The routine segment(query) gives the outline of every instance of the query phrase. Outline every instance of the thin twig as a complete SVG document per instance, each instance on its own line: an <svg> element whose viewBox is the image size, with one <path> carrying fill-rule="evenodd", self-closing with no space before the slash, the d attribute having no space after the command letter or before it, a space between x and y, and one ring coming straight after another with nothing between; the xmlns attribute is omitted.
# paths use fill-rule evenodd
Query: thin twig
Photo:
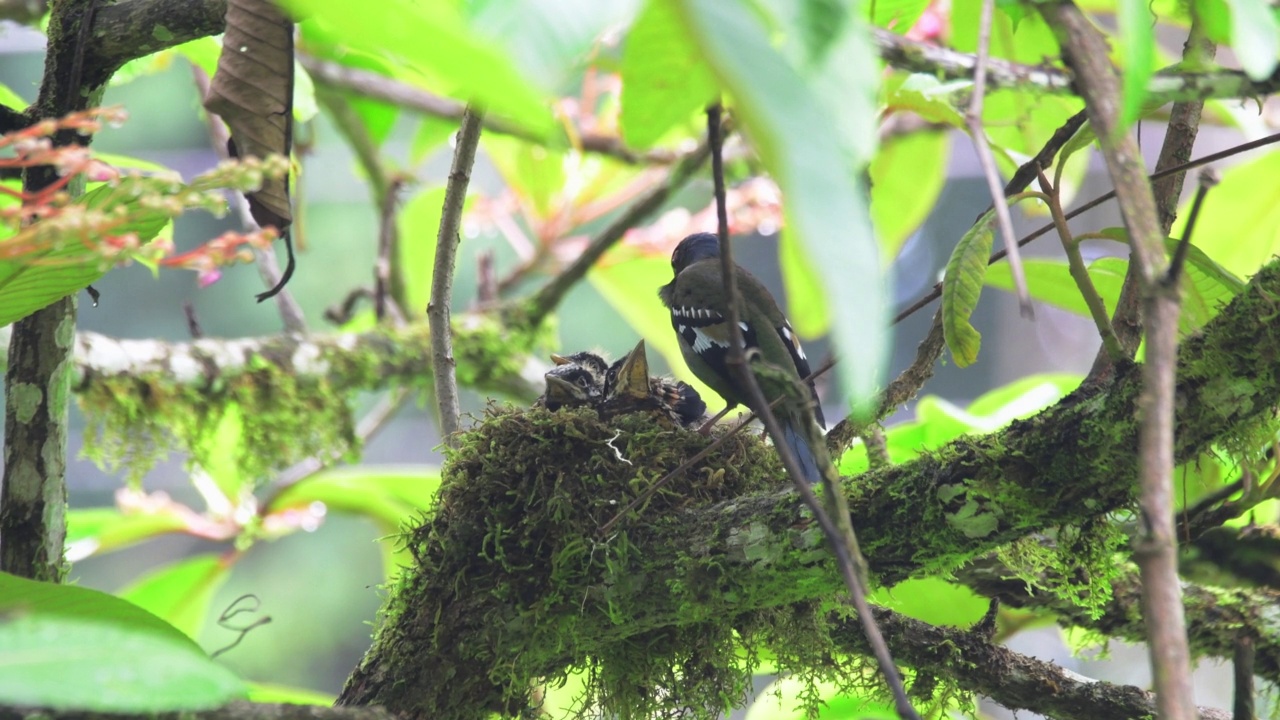
<svg viewBox="0 0 1280 720"><path fill-rule="evenodd" d="M721 153L721 107L717 103L707 110L707 120L715 193L722 279L726 296L725 319L730 332L730 347L727 364L749 396L748 405L759 409L758 415L768 431L787 471L799 493L821 526L832 548L865 635L881 670L893 694L897 713L905 720L919 719L907 695L898 671L865 597L866 564L860 553L839 479L824 445L818 444L813 451L822 472L822 487L828 506L819 501L786 439L782 428L748 363L744 333L737 311L742 302L736 279L729 240L725 185ZM804 418L811 427L807 429L808 442L821 437L811 410L805 409Z"/></svg>
<svg viewBox="0 0 1280 720"><path fill-rule="evenodd" d="M204 334L198 319L193 303L189 299L183 301L183 310L186 320L189 333L193 340L198 340L204 337Z"/></svg>
<svg viewBox="0 0 1280 720"><path fill-rule="evenodd" d="M1024 317L1033 317L1033 312L1011 216L982 120L982 114L994 0L983 0L978 33L977 54L973 88L965 120L979 159L993 202L1002 236L1008 255L1011 273L1020 308Z"/></svg>
<svg viewBox="0 0 1280 720"><path fill-rule="evenodd" d="M631 205L594 238L578 258L534 294L528 302L529 312L528 321L531 326L536 326L556 307L567 293L614 244L621 240L628 230L638 225L659 209L675 191L684 185L709 156L709 147L705 143L685 156L677 165L672 168L666 177Z"/></svg>
<svg viewBox="0 0 1280 720"><path fill-rule="evenodd" d="M1112 326L1107 309L1094 284L1083 259L1078 242L1072 235L1063 212L1059 187L1053 186L1042 171L1039 175L1039 183L1045 195L1044 199L1048 207L1068 261L1069 271L1088 309L1098 331L1104 348L1113 362L1119 362L1127 357Z"/></svg>
<svg viewBox="0 0 1280 720"><path fill-rule="evenodd" d="M1123 131L1119 124L1120 84L1115 70L1108 60L1108 45L1098 30L1072 2L1062 1L1036 6L1062 46L1064 62L1073 70L1101 148L1131 240L1132 262L1137 265L1143 297L1143 318L1146 329L1146 357L1142 367L1143 387L1140 402L1139 454L1140 506L1148 531L1135 542L1134 556L1143 579L1143 606L1159 716L1163 720L1190 720L1196 716L1190 659L1178 571L1174 517L1173 477L1174 457L1173 429L1180 298L1177 287L1163 282L1168 267L1153 195L1133 136Z"/></svg>
<svg viewBox="0 0 1280 720"><path fill-rule="evenodd" d="M473 167L481 129L481 113L468 106L457 135L454 156L446 187L433 271L430 301L427 308L432 345L434 383L440 415L441 432L446 444L452 447L457 441L456 434L460 429L460 415L455 361L453 357L450 318L451 293L463 206Z"/></svg>
<svg viewBox="0 0 1280 720"><path fill-rule="evenodd" d="M1150 175L1147 179L1153 181L1245 152L1280 142L1280 132L1259 139L1244 143ZM937 283L931 290L909 306L896 314L891 324L897 324L941 296L941 283ZM1116 197L1115 191L1109 191L1066 213L1065 218L1070 220ZM1017 245L1024 246L1053 230L1055 225L1049 223L1020 238ZM1006 257L1006 251L1002 249L993 253L988 260L988 264L992 264Z"/></svg>
<svg viewBox="0 0 1280 720"><path fill-rule="evenodd" d="M1199 183L1182 237L1176 247L1166 275L1165 282L1176 285L1179 281L1181 272L1188 252L1193 231L1208 190L1218 183L1216 175L1211 168L1204 168L1199 175Z"/></svg>
<svg viewBox="0 0 1280 720"><path fill-rule="evenodd" d="M402 178L394 177L388 181L380 204L379 237L378 251L375 263L375 285L374 289L375 315L379 323L386 318L389 300L398 303L392 293L392 274L393 256L399 241L396 217L398 205L398 192L402 184Z"/></svg>

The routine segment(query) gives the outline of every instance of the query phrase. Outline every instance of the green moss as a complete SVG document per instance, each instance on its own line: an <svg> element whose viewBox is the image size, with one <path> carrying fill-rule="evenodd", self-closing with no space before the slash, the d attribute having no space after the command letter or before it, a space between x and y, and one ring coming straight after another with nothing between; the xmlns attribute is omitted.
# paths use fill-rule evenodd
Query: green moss
<svg viewBox="0 0 1280 720"><path fill-rule="evenodd" d="M676 478L606 537L598 530L669 469L706 447L708 439L643 414L625 415L602 423L593 410L492 409L449 455L437 510L404 536L416 562L392 587L367 664L406 667L408 657L435 657L430 675L366 699L415 717L472 718L477 708L514 713L528 707L531 689L582 670L589 682L582 706L622 718L684 715L710 718L744 702L762 657L772 658L779 670L815 683L822 681L878 689L878 673L864 669L863 661L839 652L828 634L832 603L780 604L795 588L762 588L738 579L741 566L727 567L680 547L664 551L665 574L649 573L630 536L678 511L778 488L784 476L774 451L751 432L737 435L686 474ZM655 608L675 608L684 618L678 622L646 620Z"/></svg>

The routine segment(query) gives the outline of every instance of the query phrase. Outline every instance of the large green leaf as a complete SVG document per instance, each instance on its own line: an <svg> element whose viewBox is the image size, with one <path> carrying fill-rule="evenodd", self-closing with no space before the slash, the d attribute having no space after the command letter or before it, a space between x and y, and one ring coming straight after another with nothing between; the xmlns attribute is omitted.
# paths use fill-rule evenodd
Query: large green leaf
<svg viewBox="0 0 1280 720"><path fill-rule="evenodd" d="M322 26L352 48L405 63L421 74L434 91L474 102L535 132L550 133L554 126L547 98L531 84L503 48L469 27L454 4L445 2L413 2L409 0L386 0L376 3L354 3L347 0L286 0L282 4L299 17L307 18L303 23Z"/></svg>
<svg viewBox="0 0 1280 720"><path fill-rule="evenodd" d="M875 73L868 71L877 64L855 16L846 20L846 30L821 59L814 59L802 74L778 53L751 5L735 0L668 0L676 5L699 49L733 99L733 112L784 195L787 230L818 275L832 314L831 331L841 362L837 368L854 406L866 407L880 382L887 345L886 305L875 240L858 170L870 161Z"/></svg>
<svg viewBox="0 0 1280 720"><path fill-rule="evenodd" d="M117 595L167 620L191 638L197 637L207 617L214 594L226 579L231 560L215 553L190 557L150 571L127 587L120 590Z"/></svg>
<svg viewBox="0 0 1280 720"><path fill-rule="evenodd" d="M84 288L102 276L110 265L100 253L89 247L77 237L68 236L49 241L49 246L42 249L22 252L16 260L0 261L0 326L6 325L54 301ZM169 218L159 211L143 210L140 199L120 197L115 187L103 185L82 195L77 204L85 208L100 210L124 208L134 219L113 229L112 234L135 233L143 243L150 240L169 224ZM6 242L13 243L14 237L8 229L0 228L0 251L4 250Z"/></svg>
<svg viewBox="0 0 1280 720"><path fill-rule="evenodd" d="M1280 184L1274 181L1280 174L1280 152L1271 151L1221 172L1220 183L1207 194L1193 233L1192 243L1229 272L1240 278L1249 278L1274 255L1280 254ZM1189 212L1189 201L1179 209L1178 218L1170 234L1175 237L1182 237Z"/></svg>
<svg viewBox="0 0 1280 720"><path fill-rule="evenodd" d="M871 184L870 209L883 259L886 263L896 257L903 244L921 225L935 206L946 179L946 168L950 156L951 134L943 132L919 132L896 137L883 144L870 166Z"/></svg>
<svg viewBox="0 0 1280 720"><path fill-rule="evenodd" d="M994 238L995 210L987 211L961 238L948 261L942 289L942 320L945 340L958 367L965 367L976 361L982 337L969 321L978 303Z"/></svg>
<svg viewBox="0 0 1280 720"><path fill-rule="evenodd" d="M211 661L199 647L171 625L129 602L86 588L36 582L0 573L0 704L115 713L135 713L201 709L220 705L246 695L245 684L228 670Z"/></svg>
<svg viewBox="0 0 1280 720"><path fill-rule="evenodd" d="M1245 72L1256 82L1268 78L1276 67L1280 54L1280 25L1277 21L1276 11L1268 0L1225 0L1230 8L1232 48Z"/></svg>
<svg viewBox="0 0 1280 720"><path fill-rule="evenodd" d="M562 196L566 180L566 152L533 145L510 137L490 134L482 135L481 142L487 156L497 167L509 187L519 198L535 219L546 219L554 212L555 199Z"/></svg>
<svg viewBox="0 0 1280 720"><path fill-rule="evenodd" d="M695 48L682 25L680 17L666 0L651 0L645 6L628 33L623 51L621 67L622 82L620 120L622 135L629 145L639 148L650 147L676 125L689 123L691 117L715 98L717 87L714 75Z"/></svg>
<svg viewBox="0 0 1280 720"><path fill-rule="evenodd" d="M909 579L890 588L879 587L867 598L872 602L900 613L936 626L967 627L979 621L989 609L990 600L979 595L967 587L935 577Z"/></svg>

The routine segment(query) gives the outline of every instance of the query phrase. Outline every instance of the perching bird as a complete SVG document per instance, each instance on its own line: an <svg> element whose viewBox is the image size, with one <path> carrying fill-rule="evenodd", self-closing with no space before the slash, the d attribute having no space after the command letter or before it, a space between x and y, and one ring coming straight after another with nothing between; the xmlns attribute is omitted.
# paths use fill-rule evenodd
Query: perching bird
<svg viewBox="0 0 1280 720"><path fill-rule="evenodd" d="M745 388L741 387L727 363L732 340L726 316L729 302L721 271L719 240L710 232L689 235L678 244L672 256L673 280L659 289L659 297L670 310L672 324L679 338L682 353L691 371L720 395L731 407L743 403L759 415L762 408L752 407ZM754 349L761 359L797 381L809 377L810 367L799 340L771 294L759 280L736 264L734 270L740 301L736 309L749 357ZM807 480L816 483L822 478L816 459L806 440L802 416L785 402L775 407L788 445L796 456ZM785 392L773 382L761 382L765 397L772 403ZM813 398L813 413L819 425L826 426L812 380L807 382Z"/></svg>
<svg viewBox="0 0 1280 720"><path fill-rule="evenodd" d="M642 339L629 354L608 368L605 383L605 410L613 414L648 409L659 409L676 425L682 427L694 427L701 423L707 405L694 388L683 382L664 377L649 375L645 345Z"/></svg>

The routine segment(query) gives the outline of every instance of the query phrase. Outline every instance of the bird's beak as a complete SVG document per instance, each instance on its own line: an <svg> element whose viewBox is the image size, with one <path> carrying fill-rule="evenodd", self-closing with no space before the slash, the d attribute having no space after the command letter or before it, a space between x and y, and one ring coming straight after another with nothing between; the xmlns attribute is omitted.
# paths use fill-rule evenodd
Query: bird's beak
<svg viewBox="0 0 1280 720"><path fill-rule="evenodd" d="M649 392L649 375L645 345L642 339L625 359L618 375L616 394L628 396L638 399L648 398Z"/></svg>
<svg viewBox="0 0 1280 720"><path fill-rule="evenodd" d="M569 381L554 375L549 375L545 377L546 383L546 398L550 401L555 401L561 403L573 402L579 398L578 387Z"/></svg>
<svg viewBox="0 0 1280 720"><path fill-rule="evenodd" d="M568 364L572 361L560 355L552 353L550 354L550 358L555 365L560 366Z"/></svg>

